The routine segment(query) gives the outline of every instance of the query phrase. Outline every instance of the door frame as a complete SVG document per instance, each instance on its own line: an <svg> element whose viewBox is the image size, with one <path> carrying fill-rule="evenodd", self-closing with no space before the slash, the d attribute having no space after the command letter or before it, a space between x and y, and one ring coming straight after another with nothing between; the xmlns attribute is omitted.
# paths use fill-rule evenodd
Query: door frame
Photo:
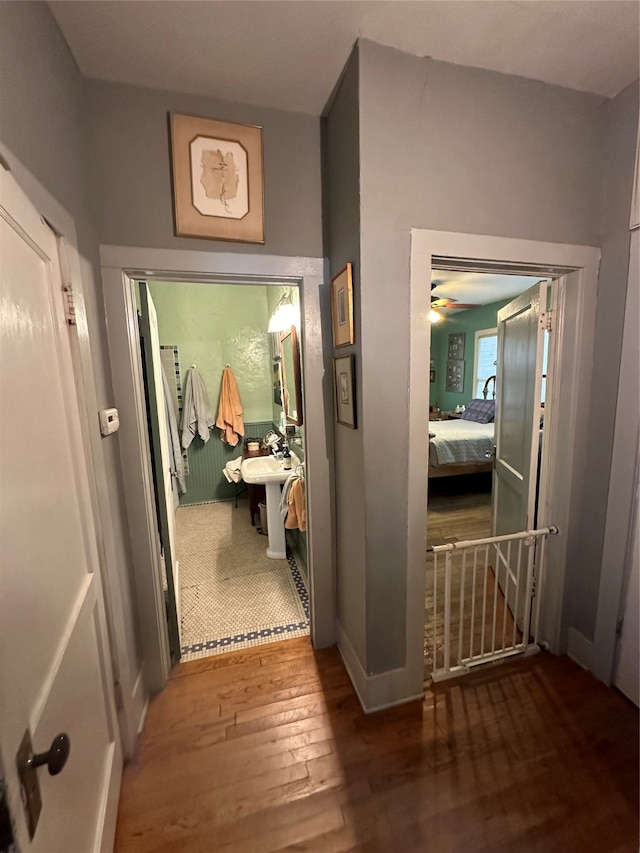
<svg viewBox="0 0 640 853"><path fill-rule="evenodd" d="M549 354L550 372L553 376L550 405L545 404L545 427L543 459L562 461L562 471L555 465L543 465L539 506L539 527L553 523L561 532L548 543L547 582L542 592L543 598L540 637L552 652L561 653L566 649L567 627L563 619L563 600L565 569L568 557L578 538L582 496L582 476L587 460L586 435L576 430L576 424L588 417L595 331L596 301L600 248L421 229L411 229L410 305L410 367L408 508L407 662L418 679L423 668L423 653L427 487L430 335L429 310L432 260L434 256L461 260L481 267L493 261L503 268L515 267L532 270L531 274L562 276L555 286L555 346Z"/></svg>
<svg viewBox="0 0 640 853"><path fill-rule="evenodd" d="M136 588L145 682L152 693L164 688L170 669L167 628L161 589L153 488L150 472L150 454L139 362L139 344L133 282L138 279L194 282L299 285L302 308L302 354L304 385L304 410L308 520L307 532L311 610L311 638L315 649L335 644L336 634L333 513L330 484L333 478L330 436L325 412L331 411L330 365L324 353L331 352L326 317L330 316L323 259L232 253L154 249L101 245L100 252L114 395L121 422L119 445L127 511L132 536L133 572Z"/></svg>

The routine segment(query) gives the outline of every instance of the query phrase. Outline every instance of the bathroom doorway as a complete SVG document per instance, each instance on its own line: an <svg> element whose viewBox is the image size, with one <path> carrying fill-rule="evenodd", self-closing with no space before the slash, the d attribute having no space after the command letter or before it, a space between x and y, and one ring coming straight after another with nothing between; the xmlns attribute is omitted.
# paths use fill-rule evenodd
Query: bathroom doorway
<svg viewBox="0 0 640 853"><path fill-rule="evenodd" d="M191 660L274 641L309 634L310 604L308 590L306 527L304 519L287 517L286 549L278 560L268 555L264 488L242 481L242 458L257 453L292 453L297 462L290 475L303 494L305 483L305 449L300 350L291 351L286 342L300 334L300 299L297 285L147 280L134 283L141 333L141 354L160 540L162 544L162 585L166 608L172 661ZM283 304L290 306L289 327L272 331L276 309ZM234 388L233 415L224 409L229 387Z"/></svg>

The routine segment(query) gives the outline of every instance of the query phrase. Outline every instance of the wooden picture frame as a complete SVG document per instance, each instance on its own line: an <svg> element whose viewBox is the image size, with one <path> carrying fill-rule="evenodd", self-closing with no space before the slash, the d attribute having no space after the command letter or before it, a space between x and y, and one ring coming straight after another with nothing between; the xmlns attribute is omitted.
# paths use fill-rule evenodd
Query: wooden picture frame
<svg viewBox="0 0 640 853"><path fill-rule="evenodd" d="M354 343L353 296L352 265L350 261L338 274L331 279L331 301L333 342L335 349Z"/></svg>
<svg viewBox="0 0 640 853"><path fill-rule="evenodd" d="M264 244L264 207L262 127L243 125L207 118L173 113L169 115L170 127L172 179L175 234L178 236Z"/></svg>
<svg viewBox="0 0 640 853"><path fill-rule="evenodd" d="M355 361L354 354L333 357L334 371L334 383L336 418L337 422L353 429L357 428L356 417L355 384Z"/></svg>
<svg viewBox="0 0 640 853"><path fill-rule="evenodd" d="M446 363L446 375L445 390L449 392L463 393L464 388L465 361L461 359L448 359Z"/></svg>

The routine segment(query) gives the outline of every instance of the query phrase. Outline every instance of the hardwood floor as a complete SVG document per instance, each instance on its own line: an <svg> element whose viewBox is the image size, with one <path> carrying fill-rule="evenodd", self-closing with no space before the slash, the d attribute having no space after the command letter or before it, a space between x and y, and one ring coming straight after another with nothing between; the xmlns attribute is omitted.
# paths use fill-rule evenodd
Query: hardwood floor
<svg viewBox="0 0 640 853"><path fill-rule="evenodd" d="M433 480L429 482L429 495L427 515L427 546L430 547L448 542L487 537L491 535L491 473L487 474L467 475Z"/></svg>
<svg viewBox="0 0 640 853"><path fill-rule="evenodd" d="M389 851L482 851L590 853L619 853L638 850L638 715L636 709L614 690L608 689L566 659L545 655L477 672L463 680L429 689L424 700L369 716L363 714L336 649L314 652L307 637L183 664L176 668L165 690L152 700L134 760L124 771L116 843L118 853L191 853L296 851L385 853Z"/></svg>

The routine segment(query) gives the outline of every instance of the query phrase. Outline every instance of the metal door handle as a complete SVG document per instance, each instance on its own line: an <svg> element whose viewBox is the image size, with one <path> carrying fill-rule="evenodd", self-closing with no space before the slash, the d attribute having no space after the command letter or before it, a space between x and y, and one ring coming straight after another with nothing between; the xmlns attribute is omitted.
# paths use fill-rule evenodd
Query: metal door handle
<svg viewBox="0 0 640 853"><path fill-rule="evenodd" d="M37 772L38 767L46 765L50 775L57 775L64 767L68 759L70 751L70 740L67 734L63 733L56 736L47 752L35 754L32 745L30 730L27 727L16 756L16 764L20 780L23 805L25 809L30 838L34 836L42 808L42 803Z"/></svg>
<svg viewBox="0 0 640 853"><path fill-rule="evenodd" d="M70 751L70 739L64 732L55 737L48 751L43 753L35 754L31 759L31 765L36 768L46 764L50 775L58 775L64 767L68 759Z"/></svg>
<svg viewBox="0 0 640 853"><path fill-rule="evenodd" d="M486 459L495 459L496 451L496 447L494 446L492 450L489 450L485 451L484 455Z"/></svg>

